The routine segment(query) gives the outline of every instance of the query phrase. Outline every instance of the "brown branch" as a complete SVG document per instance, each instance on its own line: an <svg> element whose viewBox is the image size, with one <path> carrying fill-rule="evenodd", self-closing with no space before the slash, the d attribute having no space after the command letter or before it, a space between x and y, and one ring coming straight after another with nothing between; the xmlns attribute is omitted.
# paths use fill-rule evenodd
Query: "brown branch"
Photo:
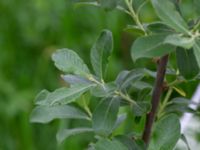
<svg viewBox="0 0 200 150"><path fill-rule="evenodd" d="M159 64L157 70L157 74L155 83L153 92L151 104L152 104L152 108L150 112L150 113L147 114L146 118L145 130L144 128L143 138L144 142L148 145L150 139L152 127L155 119L157 110L159 105L160 99L162 93L163 85L166 69L167 64L168 60L168 55L165 55L160 59Z"/></svg>

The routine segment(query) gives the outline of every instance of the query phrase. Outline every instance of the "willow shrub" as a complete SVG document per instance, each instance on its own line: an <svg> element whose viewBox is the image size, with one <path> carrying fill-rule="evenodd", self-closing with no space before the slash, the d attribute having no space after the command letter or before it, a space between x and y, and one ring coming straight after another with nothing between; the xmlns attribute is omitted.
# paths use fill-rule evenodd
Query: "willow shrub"
<svg viewBox="0 0 200 150"><path fill-rule="evenodd" d="M196 113L189 107L190 101L184 97L184 93L178 86L180 83L194 81L198 82L199 77L200 59L200 21L198 17L188 20L184 19L180 7L182 2L170 0L143 0L139 1L131 0L97 0L99 1L81 2L76 5L92 5L103 8L107 11L117 9L131 16L134 21L134 25L129 25L128 29L139 35L133 43L130 52L133 62L135 62L139 59L144 58L156 60L157 64L157 71L150 70L146 68L134 68L131 70L124 70L119 73L114 81L110 82L105 82L105 78L106 68L113 50L113 36L110 30L104 29L99 36L91 48L90 59L92 69L87 66L77 53L67 48L60 49L51 55L56 67L63 72L62 78L69 86L63 87L51 92L47 90L42 90L37 96L35 102L36 106L31 115L31 122L38 123L48 123L55 119L76 119L83 120L87 122L85 126L77 127L71 129L67 128L63 128L58 131L57 136L58 143L61 143L70 136L82 133L94 133L94 140L88 144L88 149L93 150L142 150L146 149L151 150L172 150L175 146L178 140L185 136L181 134L179 118L183 112L187 112ZM147 3L151 4L159 19L156 22L146 23L141 22L139 15L142 8ZM128 124L127 120L131 113L133 120L133 124L139 124L140 128L137 133L131 131L117 134L115 131L123 124ZM174 52L176 55L177 69L167 64L170 60L170 57ZM98 99L98 103L92 111L90 104L94 96ZM200 0L194 0L194 7L198 7ZM171 94L176 92L180 94L177 98ZM199 16L200 12L196 9L192 10ZM168 76L172 77L173 81L168 81ZM149 82L155 79L155 83Z"/></svg>

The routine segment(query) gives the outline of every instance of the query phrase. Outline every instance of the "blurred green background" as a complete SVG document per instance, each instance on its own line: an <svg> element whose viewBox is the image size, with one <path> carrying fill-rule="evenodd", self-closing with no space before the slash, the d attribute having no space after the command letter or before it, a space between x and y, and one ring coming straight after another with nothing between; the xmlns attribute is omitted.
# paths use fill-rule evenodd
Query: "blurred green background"
<svg viewBox="0 0 200 150"><path fill-rule="evenodd" d="M29 123L30 112L34 106L33 101L37 93L43 89L54 90L64 84L60 78L60 73L54 66L51 60L51 55L56 49L66 47L75 50L86 62L90 67L89 60L89 52L91 47L101 30L105 28L109 29L113 32L115 45L114 52L109 67L111 71L108 72L107 80L111 80L115 78L118 72L124 68L129 69L134 67L130 57L129 48L134 38L131 34L128 34L123 30L127 24L132 24L132 20L127 15L117 11L105 12L104 10L89 6L77 8L73 7L75 1L65 0L0 0L0 150L57 150L55 149L76 150L82 149L87 145L87 141L92 139L92 135L82 135L67 139L61 146L57 146L56 140L55 136L59 126L59 121L54 121L49 124L33 124ZM156 17L150 7L146 7L142 19L146 21L150 21ZM67 124L72 126L69 121ZM185 5L190 8L191 6Z"/></svg>

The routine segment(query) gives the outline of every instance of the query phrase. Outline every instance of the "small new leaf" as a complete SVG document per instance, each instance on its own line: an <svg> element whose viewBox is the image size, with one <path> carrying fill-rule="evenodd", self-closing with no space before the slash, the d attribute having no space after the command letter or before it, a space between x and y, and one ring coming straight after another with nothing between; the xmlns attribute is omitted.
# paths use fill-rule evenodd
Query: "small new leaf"
<svg viewBox="0 0 200 150"><path fill-rule="evenodd" d="M95 147L95 150L128 150L128 148L120 142L118 140L114 140L112 141L108 139L102 139L100 140L96 143L94 147Z"/></svg>

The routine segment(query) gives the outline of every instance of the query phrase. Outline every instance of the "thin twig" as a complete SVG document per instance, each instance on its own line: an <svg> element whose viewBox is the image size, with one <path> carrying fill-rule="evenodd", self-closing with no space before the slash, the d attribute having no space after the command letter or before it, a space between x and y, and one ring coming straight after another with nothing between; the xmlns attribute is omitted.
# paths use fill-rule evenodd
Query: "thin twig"
<svg viewBox="0 0 200 150"><path fill-rule="evenodd" d="M151 112L147 114L147 117L144 131L143 135L143 139L146 144L148 145L150 139L151 133L152 128L154 120L155 120L156 113L159 105L160 99L162 93L162 89L165 75L167 63L168 61L168 55L164 55L160 60L157 71L157 75L154 87L152 98L152 103L151 101L152 107Z"/></svg>

